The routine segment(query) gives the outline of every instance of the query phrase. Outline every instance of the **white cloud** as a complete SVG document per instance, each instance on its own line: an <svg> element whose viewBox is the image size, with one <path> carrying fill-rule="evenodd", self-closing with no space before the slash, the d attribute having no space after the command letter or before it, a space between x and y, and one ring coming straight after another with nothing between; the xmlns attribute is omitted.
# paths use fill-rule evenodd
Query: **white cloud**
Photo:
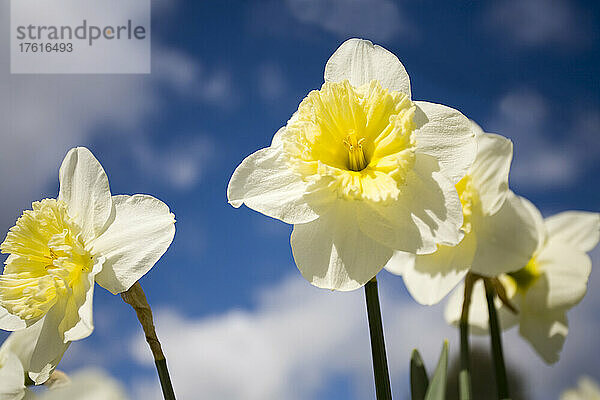
<svg viewBox="0 0 600 400"><path fill-rule="evenodd" d="M579 181L587 168L594 165L600 154L600 143L597 139L600 126L600 111L595 109L584 109L572 110L560 105L558 111L554 111L553 105L538 92L522 87L509 92L498 101L493 115L484 128L489 131L498 133L508 137L514 141L514 159L511 170L511 181L516 184L533 188L549 188L564 187Z"/></svg>
<svg viewBox="0 0 600 400"><path fill-rule="evenodd" d="M320 398L322 390L331 389L332 379L343 377L354 383L349 391L354 399L374 398L368 332L363 292L333 293L311 287L298 276L293 277L262 292L256 305L249 310L231 310L219 315L197 318L188 318L172 310L159 310L156 316L157 331L167 355L175 389L179 397L260 400L280 399L293 400ZM560 362L548 367L514 329L504 335L506 365L516 367L522 375L530 398L538 400L552 398L582 375L589 374L599 380L597 356L588 349L597 341L595 336L599 328L600 274L592 274L588 295L581 304L569 313L571 328ZM410 353L414 347L420 350L430 371L434 367L444 338L449 339L451 354L458 355L458 331L446 325L443 319L443 305L424 307L397 295L398 278L386 274L380 279L382 306L393 390L396 397L401 398L408 393L408 370ZM156 382L149 350L142 336L133 337L132 351L135 359L147 366L149 372L134 382L134 398L160 399L160 390ZM489 337L474 337L473 344L489 349ZM600 248L591 254L595 265L600 261Z"/></svg>
<svg viewBox="0 0 600 400"><path fill-rule="evenodd" d="M493 3L488 10L486 18L486 23L492 30L496 31L503 40L507 38L517 45L525 47L544 46L579 47L588 44L589 34L585 14L581 13L572 2L565 0L505 0Z"/></svg>
<svg viewBox="0 0 600 400"><path fill-rule="evenodd" d="M315 25L344 39L353 36L365 37L375 41L386 41L400 34L406 35L410 38L414 38L414 28L401 11L397 3L387 0L287 0L287 4L293 16L302 22Z"/></svg>
<svg viewBox="0 0 600 400"><path fill-rule="evenodd" d="M179 397L191 398L200 393L204 398L262 400L277 399L296 400L314 398L325 388L332 376L349 376L356 385L353 389L357 399L373 397L370 351L363 291L348 293L334 293L317 289L309 285L297 276L262 293L255 311L232 310L222 315L198 319L186 318L174 311L158 311L156 319L160 337L168 357L170 371ZM429 364L433 365L441 346L444 334L454 336L454 331L443 323L440 310L434 311L435 318L423 317L431 311L412 302L407 304L387 293L383 299L384 317L388 336L390 368L396 378L402 379L395 389L399 394L406 391L405 381L410 353L414 346L421 348ZM153 379L141 379L134 398L160 399ZM144 338L134 337L134 357L141 362L152 365ZM421 332L436 332L426 336Z"/></svg>

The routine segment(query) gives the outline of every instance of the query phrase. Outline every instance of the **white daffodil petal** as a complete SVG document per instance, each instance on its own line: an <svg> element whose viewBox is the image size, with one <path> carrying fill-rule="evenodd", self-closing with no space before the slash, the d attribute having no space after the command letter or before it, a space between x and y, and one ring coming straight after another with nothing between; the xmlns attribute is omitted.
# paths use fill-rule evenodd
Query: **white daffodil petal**
<svg viewBox="0 0 600 400"><path fill-rule="evenodd" d="M354 290L364 285L378 273L392 256L392 250L373 240L361 232L356 223L356 205L350 202L345 202L313 222L295 225L292 233L291 240L292 251L296 264L303 275L310 283L318 287L343 291Z"/></svg>
<svg viewBox="0 0 600 400"><path fill-rule="evenodd" d="M482 221L477 224L476 231L478 243L472 266L473 272L486 276L493 277L502 273L515 271L525 267L531 258L538 245L538 237L537 224L519 197L511 193L498 212L491 216L483 216Z"/></svg>
<svg viewBox="0 0 600 400"><path fill-rule="evenodd" d="M406 267L402 275L406 286L413 298L422 305L432 305L437 303L443 298L464 278L467 273L475 251L476 243L476 237L473 235L466 235L462 241L457 245L453 247L447 246L439 246L437 252L430 254L417 256L414 265Z"/></svg>
<svg viewBox="0 0 600 400"><path fill-rule="evenodd" d="M70 297L67 304L65 318L62 323L65 328L64 337L64 342L80 340L89 336L92 332L94 328L93 319L93 298L95 278L102 268L103 259L99 259L95 264L91 272L86 275L79 284L73 287L73 293Z"/></svg>
<svg viewBox="0 0 600 400"><path fill-rule="evenodd" d="M430 253L436 250L436 245L428 227L418 219L413 217L410 208L400 200L390 205L384 205L370 204L358 210L358 222L361 230L370 237L387 247L405 252L413 253Z"/></svg>
<svg viewBox="0 0 600 400"><path fill-rule="evenodd" d="M456 245L462 238L462 234L459 229L463 222L462 209L458 195L454 186L444 175L439 172L439 168L434 158L423 154L417 154L414 169L407 175L405 185L397 201L386 204L371 204L359 210L359 223L362 230L376 240L396 250L421 254L428 254L437 250L436 244Z"/></svg>
<svg viewBox="0 0 600 400"><path fill-rule="evenodd" d="M271 147L275 147L280 146L283 144L282 139L286 131L286 127L282 127L275 133L272 139L270 148ZM291 120L297 115L297 111L290 119Z"/></svg>
<svg viewBox="0 0 600 400"><path fill-rule="evenodd" d="M390 259L384 268L388 271L396 275L402 275L405 269L410 268L414 268L415 258L416 260L416 255L412 253L405 252L399 251L395 251Z"/></svg>
<svg viewBox="0 0 600 400"><path fill-rule="evenodd" d="M64 353L70 345L70 342L65 343L64 338L64 330L61 329L61 324L65 315L66 301L62 298L46 315L42 321L40 321L41 325L38 338L34 341L35 344L27 370L31 379L37 384L44 383L49 377L60 361Z"/></svg>
<svg viewBox="0 0 600 400"><path fill-rule="evenodd" d="M103 234L93 242L92 247L94 254L101 254L105 259L102 271L95 277L98 284L114 294L120 293L127 290L146 273L147 273L166 251L174 238L175 232L175 218L165 203L149 195L136 194L132 196L114 196L113 200L115 212L114 219Z"/></svg>
<svg viewBox="0 0 600 400"><path fill-rule="evenodd" d="M531 311L522 310L523 315L521 315L519 332L534 348L541 357L549 364L555 363L558 359L568 332L568 324L565 311L558 311L550 313L540 313L536 310Z"/></svg>
<svg viewBox="0 0 600 400"><path fill-rule="evenodd" d="M522 204L528 211L534 222L537 233L537 240L538 242L535 253L538 253L542 248L544 246L547 239L547 229L545 225L544 219L541 213L537 207L531 202L527 199L523 197L519 196Z"/></svg>
<svg viewBox="0 0 600 400"><path fill-rule="evenodd" d="M348 80L352 86L359 87L374 80L378 80L383 87L394 91L398 91L411 96L410 82L409 77L404 67L395 55L384 48L366 40L353 38L346 41L335 51L326 64L324 76L326 82L339 82Z"/></svg>
<svg viewBox="0 0 600 400"><path fill-rule="evenodd" d="M288 167L281 151L281 146L264 148L247 157L236 169L230 180L227 191L229 203L237 208L244 204L250 208L269 216L290 224L306 223L314 220L319 217L308 204L304 196L307 191L307 184Z"/></svg>
<svg viewBox="0 0 600 400"><path fill-rule="evenodd" d="M536 258L537 267L543 275L528 289L527 298L529 306L535 309L546 309L569 308L577 304L584 296L587 290L588 278L591 272L591 260L586 254L556 241L549 241L544 248Z"/></svg>
<svg viewBox="0 0 600 400"><path fill-rule="evenodd" d="M467 173L475 158L477 150L477 145L470 121L458 111L443 105L419 101L415 101L417 106L414 118L416 129L417 152L434 156L439 162L441 170L455 185Z"/></svg>
<svg viewBox="0 0 600 400"><path fill-rule="evenodd" d="M583 252L591 251L597 245L600 238L600 214L592 212L572 211L567 211L552 216L545 219L545 224L548 231L549 239L561 242L566 245L571 246Z"/></svg>
<svg viewBox="0 0 600 400"><path fill-rule="evenodd" d="M407 187L411 193L407 196L410 201L414 216L428 226L436 243L451 246L458 244L463 239L463 234L460 229L463 223L462 206L454 185L440 169L439 164L431 157L418 153L414 167L414 175L410 174L407 180Z"/></svg>
<svg viewBox="0 0 600 400"><path fill-rule="evenodd" d="M79 224L82 230L81 235L85 242L101 234L112 212L112 200L107 175L99 162L87 148L79 147L70 150L65 157L59 171L60 189L58 199L65 202L68 206L69 215Z"/></svg>
<svg viewBox="0 0 600 400"><path fill-rule="evenodd" d="M477 155L469 174L476 185L484 214L490 215L496 213L504 202L509 192L508 181L509 171L512 159L513 151L513 146L510 140L499 135L485 133L476 136L478 146Z"/></svg>
<svg viewBox="0 0 600 400"><path fill-rule="evenodd" d="M0 306L0 329L10 331L14 331L22 329L26 327L27 323L17 316L11 314L5 309Z"/></svg>
<svg viewBox="0 0 600 400"><path fill-rule="evenodd" d="M40 321L35 324L25 329L13 332L4 342L0 351L1 353L5 349L17 355L24 370L29 370L30 361L38 339L43 327L43 321Z"/></svg>
<svg viewBox="0 0 600 400"><path fill-rule="evenodd" d="M5 351L0 351L0 400L21 400L25 396L26 388L24 382L24 372L23 367L18 357L11 351L7 350Z"/></svg>

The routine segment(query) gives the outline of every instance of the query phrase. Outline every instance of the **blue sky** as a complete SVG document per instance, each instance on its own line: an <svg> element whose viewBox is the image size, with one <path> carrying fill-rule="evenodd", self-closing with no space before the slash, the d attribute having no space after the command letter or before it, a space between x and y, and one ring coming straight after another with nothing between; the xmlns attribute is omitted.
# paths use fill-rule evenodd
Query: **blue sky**
<svg viewBox="0 0 600 400"><path fill-rule="evenodd" d="M59 165L67 149L81 144L90 148L108 172L112 193L149 193L167 202L178 219L176 239L164 258L141 281L157 315L157 323L180 398L259 399L359 399L372 397L369 345L362 292L331 294L309 286L294 267L289 244L290 227L245 208L233 209L226 201L226 185L233 170L245 156L268 144L274 132L285 123L305 95L322 84L324 63L341 42L350 37L362 37L383 45L398 56L411 76L413 98L454 106L489 131L508 136L516 145L510 184L516 192L531 199L547 215L568 209L599 210L600 194L597 177L600 172L600 5L596 2L525 0L503 0L495 3L367 0L205 1L162 0L153 2L151 75L10 76L7 34L1 36L0 45L5 55L0 60L0 191L4 196L0 210L0 232L5 232L32 201L57 195ZM131 390L133 398L156 398L153 367L131 311L117 297L98 289L95 304L96 332L89 338L72 346L60 367L68 371L92 364L106 368ZM531 383L532 399L556 398L559 391L574 384L583 373L600 380L600 361L588 354L600 326L600 277L593 271L586 300L570 313L571 329L561 361L549 368L512 332L507 335L507 362L520 365ZM413 346L420 347L431 366L446 336L456 351L456 332L443 324L441 307L420 307L409 298L399 278L383 272L380 279L394 392L398 399L406 395L408 357ZM3 28L8 34L8 0L1 0L0 16ZM600 257L598 248L591 254L597 268Z"/></svg>

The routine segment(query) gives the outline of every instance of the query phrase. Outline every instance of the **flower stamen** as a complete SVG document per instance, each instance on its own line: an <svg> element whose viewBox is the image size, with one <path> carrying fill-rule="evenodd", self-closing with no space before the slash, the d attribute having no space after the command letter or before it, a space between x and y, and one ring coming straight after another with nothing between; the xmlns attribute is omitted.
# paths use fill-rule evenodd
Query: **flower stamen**
<svg viewBox="0 0 600 400"><path fill-rule="evenodd" d="M357 134L353 132L344 138L343 143L346 148L348 152L348 168L353 171L360 171L364 169L368 164L364 155L363 144L366 138L358 138Z"/></svg>

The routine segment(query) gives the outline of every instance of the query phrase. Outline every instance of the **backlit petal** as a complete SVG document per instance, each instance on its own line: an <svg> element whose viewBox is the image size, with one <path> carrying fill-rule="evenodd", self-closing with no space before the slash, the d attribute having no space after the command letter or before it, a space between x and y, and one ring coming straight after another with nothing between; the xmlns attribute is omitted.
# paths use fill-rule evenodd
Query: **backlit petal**
<svg viewBox="0 0 600 400"><path fill-rule="evenodd" d="M0 351L0 400L21 400L25 395L26 388L24 382L24 371L21 363L18 357L10 351Z"/></svg>
<svg viewBox="0 0 600 400"><path fill-rule="evenodd" d="M484 213L490 215L498 211L504 202L509 193L508 182L508 178L510 166L512 160L513 146L511 141L499 135L485 133L477 136L477 155L469 174L477 188L482 208Z"/></svg>
<svg viewBox="0 0 600 400"><path fill-rule="evenodd" d="M84 241L90 240L102 233L112 211L112 202L108 179L100 163L87 148L80 147L69 150L59 170L60 188L58 199L67 203L70 216L80 225Z"/></svg>
<svg viewBox="0 0 600 400"><path fill-rule="evenodd" d="M306 223L314 220L319 217L308 204L305 195L307 191L307 184L288 167L281 151L281 146L261 149L244 159L234 172L229 183L227 192L229 203L237 208L244 204L250 208L269 216L290 224Z"/></svg>
<svg viewBox="0 0 600 400"><path fill-rule="evenodd" d="M587 290L588 278L591 272L591 261L588 255L582 252L564 244L550 241L536 258L536 264L542 274L527 292L527 302L534 309L546 309L569 308L580 302Z"/></svg>
<svg viewBox="0 0 600 400"><path fill-rule="evenodd" d="M422 254L432 253L437 249L436 244L456 245L462 238L460 228L463 222L461 205L454 185L441 173L434 158L418 153L414 168L407 177L405 186L397 201L384 204L372 203L360 208L359 215L359 223L363 231L376 240L396 250Z"/></svg>
<svg viewBox="0 0 600 400"><path fill-rule="evenodd" d="M539 355L549 364L555 363L558 359L568 332L568 323L564 311L558 311L550 313L540 313L534 310L530 312L524 310L521 319L519 331L521 335L531 344Z"/></svg>
<svg viewBox="0 0 600 400"><path fill-rule="evenodd" d="M138 280L147 273L166 251L170 245L175 235L175 218L165 203L149 195L136 194L132 196L113 196L115 213L114 218L104 233L92 243L92 251L97 254L106 258L102 270L96 277L96 282L114 294L120 293L127 290Z"/></svg>
<svg viewBox="0 0 600 400"><path fill-rule="evenodd" d="M384 268L388 271L396 275L402 275L407 268L414 268L415 258L416 260L416 254L405 252L399 251L395 251L393 255L385 266Z"/></svg>
<svg viewBox="0 0 600 400"><path fill-rule="evenodd" d="M465 116L455 109L442 105L420 101L416 101L417 108L414 119L416 126L417 151L435 157L439 162L441 171L455 184L465 175L473 163L477 150L477 145L471 123Z"/></svg>
<svg viewBox="0 0 600 400"><path fill-rule="evenodd" d="M96 275L102 270L103 259L98 259L91 272L83 276L79 284L73 287L73 292L68 301L62 326L66 329L64 333L64 341L76 341L88 337L92 332L94 328L93 319L93 298Z"/></svg>
<svg viewBox="0 0 600 400"><path fill-rule="evenodd" d="M39 323L41 323L41 328L39 336L35 342L35 346L31 358L30 363L27 369L31 378L36 384L40 384L46 381L51 373L56 367L70 344L70 342L65 343L64 338L64 331L60 327L65 315L66 303L66 299L60 299L61 301L54 306Z"/></svg>
<svg viewBox="0 0 600 400"><path fill-rule="evenodd" d="M472 266L472 271L485 276L493 277L503 273L515 271L525 267L533 255L538 245L538 227L529 210L518 196L511 193L497 213L491 216L483 216L476 226L476 231L478 243Z"/></svg>
<svg viewBox="0 0 600 400"><path fill-rule="evenodd" d="M343 291L353 290L362 286L372 278L381 270L392 255L392 250L368 237L360 231L356 222L356 204L341 199L338 205L329 212L313 222L295 225L291 238L292 251L296 264L303 275L310 283L318 287Z"/></svg>
<svg viewBox="0 0 600 400"><path fill-rule="evenodd" d="M557 241L577 249L584 252L590 251L597 245L600 238L600 213L577 211L567 211L552 216L545 219L545 224L549 235L549 239Z"/></svg>
<svg viewBox="0 0 600 400"><path fill-rule="evenodd" d="M0 307L0 329L10 331L14 331L25 328L27 326L26 322L17 316L11 314L4 308Z"/></svg>
<svg viewBox="0 0 600 400"><path fill-rule="evenodd" d="M353 38L346 41L335 51L326 64L324 77L326 82L339 82L348 80L352 86L358 87L373 80L379 81L384 88L405 93L410 97L411 93L409 77L404 67L395 55L384 48L366 40Z"/></svg>

